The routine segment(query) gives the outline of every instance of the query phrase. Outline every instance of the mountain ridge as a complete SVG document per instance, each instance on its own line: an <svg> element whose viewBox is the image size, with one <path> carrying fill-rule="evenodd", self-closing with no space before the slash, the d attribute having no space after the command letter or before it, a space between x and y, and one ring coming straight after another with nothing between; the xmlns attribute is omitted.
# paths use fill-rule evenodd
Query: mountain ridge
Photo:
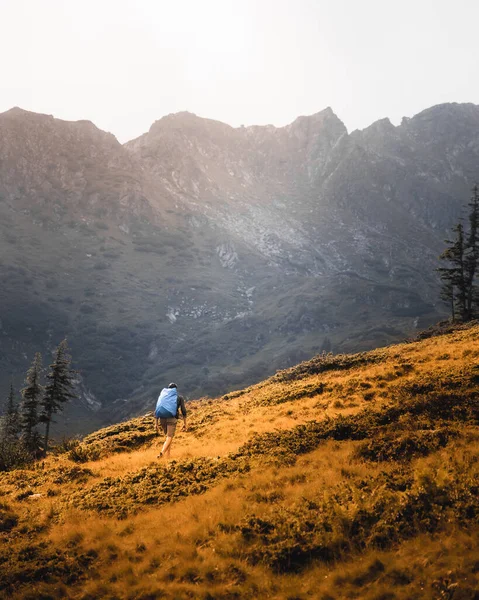
<svg viewBox="0 0 479 600"><path fill-rule="evenodd" d="M269 126L234 127L185 112L160 118L145 134L123 145L113 136L84 121L73 123L19 110L0 115L0 215L2 336L0 340L0 365L4 373L13 373L18 386L35 348L47 352L67 333L90 398L102 405L95 418L108 420L141 411L164 380L181 380L189 395L216 394L255 380L327 348L336 352L359 350L401 339L405 335L438 320L446 310L438 301L438 281L434 271L447 229L456 221L475 181L479 156L479 106L446 104L430 108L396 126L384 120L350 133L330 108L280 128ZM94 418L85 399L79 414L66 415L64 428ZM8 385L6 377L0 383L0 391Z"/></svg>
<svg viewBox="0 0 479 600"><path fill-rule="evenodd" d="M479 105L472 102L443 102L424 109L411 116L403 116L400 123L394 126L389 117L382 117L376 120L362 128L357 128L348 132L346 125L336 114L330 105L314 113L296 116L291 122L284 125L265 124L261 125L256 124L235 126L219 120L207 117L202 117L193 112L186 110L166 114L153 122L148 131L122 143L118 143L125 146L143 136L159 123L174 120L178 120L186 117L198 122L217 124L236 131L253 130L257 129L274 130L291 129L295 123L306 121L315 121L318 117L327 116L332 117L342 123L349 135L358 132L362 132L378 124L392 125L395 129L414 120L423 120L428 117L442 115L451 114L451 109L456 115L460 111L469 113L477 118ZM101 129L90 120L86 119L63 119L48 113L41 113L15 106L0 113L0 117L5 116L31 116L44 117L65 123L92 124L97 130L116 138L115 134Z"/></svg>

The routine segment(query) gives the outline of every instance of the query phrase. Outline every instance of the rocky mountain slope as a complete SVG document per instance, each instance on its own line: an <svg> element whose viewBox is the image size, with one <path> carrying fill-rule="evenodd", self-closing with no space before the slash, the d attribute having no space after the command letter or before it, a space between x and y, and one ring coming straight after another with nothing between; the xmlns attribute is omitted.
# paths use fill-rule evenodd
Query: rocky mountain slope
<svg viewBox="0 0 479 600"><path fill-rule="evenodd" d="M14 599L44 598L105 599L189 598L215 600L278 598L393 599L477 600L479 577L478 561L479 467L479 327L477 323L440 336L355 354L318 357L283 371L265 381L216 399L193 401L188 405L188 432L179 424L169 463L156 458L164 439L156 437L151 413L104 428L75 443L61 444L38 467L0 473L0 595Z"/></svg>
<svg viewBox="0 0 479 600"><path fill-rule="evenodd" d="M220 393L255 380L323 350L354 351L388 343L439 318L444 309L438 302L438 283L434 271L448 226L455 222L479 173L479 106L450 104L429 109L395 127L386 119L349 134L331 108L283 127L233 127L184 112L155 121L148 133L124 145L89 122L72 123L16 109L0 114L0 343L1 391L5 391L12 373L18 386L35 348L47 353L67 333L80 374L82 397L66 416L65 428L85 428L142 410L166 381L177 380L188 397Z"/></svg>

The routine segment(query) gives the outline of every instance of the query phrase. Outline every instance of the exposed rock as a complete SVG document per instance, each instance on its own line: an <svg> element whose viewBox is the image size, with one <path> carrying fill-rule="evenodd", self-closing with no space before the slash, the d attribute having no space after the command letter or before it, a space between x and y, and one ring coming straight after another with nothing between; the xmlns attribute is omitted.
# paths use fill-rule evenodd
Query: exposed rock
<svg viewBox="0 0 479 600"><path fill-rule="evenodd" d="M228 268L232 269L238 261L238 256L233 245L230 243L223 243L216 248L217 253L221 264L224 268Z"/></svg>
<svg viewBox="0 0 479 600"><path fill-rule="evenodd" d="M479 172L479 107L472 104L445 104L428 109L394 127L387 118L351 135L330 108L281 128L271 126L233 127L188 113L171 114L154 123L148 133L123 145L88 121L72 123L16 109L0 114L0 274L1 282L0 391L6 391L12 371L20 380L35 350L45 350L66 334L89 391L74 409L88 415L101 404L96 417L110 421L148 406L156 390L169 380L180 380L187 395L220 393L264 377L272 371L326 348L347 352L387 343L438 319L444 309L438 302L438 281L434 271L447 229L456 221ZM82 420L71 414L69 423Z"/></svg>

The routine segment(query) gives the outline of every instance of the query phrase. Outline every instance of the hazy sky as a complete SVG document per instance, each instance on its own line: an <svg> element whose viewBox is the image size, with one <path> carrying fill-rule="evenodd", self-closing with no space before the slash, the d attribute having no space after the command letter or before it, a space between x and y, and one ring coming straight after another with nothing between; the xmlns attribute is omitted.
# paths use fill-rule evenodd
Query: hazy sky
<svg viewBox="0 0 479 600"><path fill-rule="evenodd" d="M16 106L70 120L89 119L124 142L148 130L152 122L169 113L186 110L235 125L264 124L285 125L301 114L312 114L330 105L351 131L388 115L394 122L441 102L479 102L479 0L209 0L0 0L0 112Z"/></svg>

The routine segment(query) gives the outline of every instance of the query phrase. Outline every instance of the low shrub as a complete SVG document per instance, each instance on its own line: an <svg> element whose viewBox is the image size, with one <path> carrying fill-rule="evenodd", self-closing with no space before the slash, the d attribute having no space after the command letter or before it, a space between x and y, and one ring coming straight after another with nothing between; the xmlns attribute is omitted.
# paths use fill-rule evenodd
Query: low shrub
<svg viewBox="0 0 479 600"><path fill-rule="evenodd" d="M4 503L0 503L0 532L10 531L12 529L18 524L18 517L11 509L9 505Z"/></svg>
<svg viewBox="0 0 479 600"><path fill-rule="evenodd" d="M171 461L167 467L161 464L153 463L137 472L129 473L123 477L113 478L108 477L91 487L87 492L83 490L72 494L68 500L75 507L87 510L94 510L100 513L116 517L121 519L136 513L144 507L151 505L157 505L176 501L191 495L202 494L219 480L237 473L249 472L250 466L248 462L244 459L227 457L223 459L200 458L182 461Z"/></svg>
<svg viewBox="0 0 479 600"><path fill-rule="evenodd" d="M474 320L464 323L448 321L442 321L429 327L429 328L418 333L417 336L409 340L410 343L415 342L430 338L467 330L476 326L479 324L479 320Z"/></svg>
<svg viewBox="0 0 479 600"><path fill-rule="evenodd" d="M452 521L467 527L470 522L474 522L479 514L479 478L474 457L464 458L433 466L419 476L405 488L401 485L399 490L385 484L384 475L364 481L359 485L350 482L336 486L325 495L320 495L312 499L303 499L290 508L275 505L270 511L260 516L253 514L246 517L229 530L236 531L240 538L241 556L251 563L263 562L278 572L298 571L308 566L312 560L330 561L345 558L355 551L362 551L367 548L388 549L398 542L421 533L434 533Z"/></svg>
<svg viewBox="0 0 479 600"><path fill-rule="evenodd" d="M50 445L50 454L63 454L69 452L74 449L77 448L81 441L77 438L71 437L66 437L64 436L61 441Z"/></svg>
<svg viewBox="0 0 479 600"><path fill-rule="evenodd" d="M308 385L299 389L292 389L285 392L284 390L274 393L269 396L262 398L254 404L260 406L269 406L281 404L286 402L298 400L303 398L312 397L323 394L325 390L325 385L321 382L316 384Z"/></svg>
<svg viewBox="0 0 479 600"><path fill-rule="evenodd" d="M85 446L81 444L77 444L72 447L68 453L68 458L74 462L79 463L83 463L98 460L101 456L101 452L100 448L93 446Z"/></svg>
<svg viewBox="0 0 479 600"><path fill-rule="evenodd" d="M324 352L310 360L288 369L277 372L269 381L285 382L300 379L308 376L333 370L347 370L352 368L369 364L377 364L387 360L388 355L385 350L380 349L368 352L362 352L354 354L336 354Z"/></svg>
<svg viewBox="0 0 479 600"><path fill-rule="evenodd" d="M76 462L86 462L90 460L97 460L112 453L123 452L128 452L149 442L157 436L153 424L153 418L151 414L140 417L135 418L102 429L86 436L78 446L72 449L70 453L70 458Z"/></svg>
<svg viewBox="0 0 479 600"><path fill-rule="evenodd" d="M0 591L17 596L20 589L24 586L32 587L36 582L50 582L59 580L68 585L72 584L82 579L85 574L95 561L97 557L95 551L91 550L83 552L81 547L69 548L67 552L54 548L46 542L41 542L37 544L29 543L20 547L17 551L8 553L4 552L0 553L0 563L2 567L0 571Z"/></svg>
<svg viewBox="0 0 479 600"><path fill-rule="evenodd" d="M394 432L390 432L380 435L361 444L355 451L355 457L377 462L395 460L393 461L409 460L423 456L426 456L444 447L453 439L457 438L459 434L457 430L445 427L437 430Z"/></svg>
<svg viewBox="0 0 479 600"><path fill-rule="evenodd" d="M84 483L89 480L90 477L94 476L94 473L89 469L76 466L72 467L61 467L54 469L52 483L57 484L63 484L71 482L75 482Z"/></svg>
<svg viewBox="0 0 479 600"><path fill-rule="evenodd" d="M422 428L429 429L435 428L440 422L469 422L475 425L479 424L479 396L474 389L444 393L436 391L423 395L415 395L400 397L396 403L377 410L366 408L357 414L319 421L311 421L288 430L279 430L255 435L238 450L237 456L265 455L289 457L290 462L296 456L312 451L325 440L330 439L339 441L372 439L392 428L396 430L404 427L416 429ZM442 434L435 437L438 443Z"/></svg>
<svg viewBox="0 0 479 600"><path fill-rule="evenodd" d="M7 471L25 466L33 461L34 457L20 440L11 440L3 439L0 444L0 472Z"/></svg>

